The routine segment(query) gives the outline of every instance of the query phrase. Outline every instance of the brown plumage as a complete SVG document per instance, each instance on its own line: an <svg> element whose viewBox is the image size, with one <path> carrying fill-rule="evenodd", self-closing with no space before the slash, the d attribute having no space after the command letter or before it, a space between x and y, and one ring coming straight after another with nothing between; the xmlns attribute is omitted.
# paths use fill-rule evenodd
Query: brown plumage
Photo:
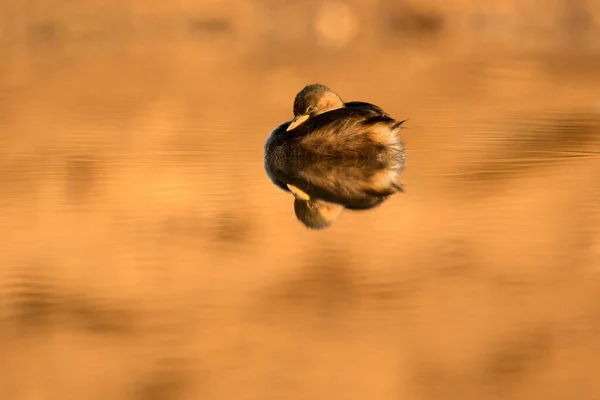
<svg viewBox="0 0 600 400"><path fill-rule="evenodd" d="M406 162L406 152L399 134L403 121L396 121L380 108L372 104L361 102L344 103L338 95L325 86L316 84L305 87L296 97L294 103L294 119L279 126L271 133L265 144L265 168L272 181L284 190L289 191L288 183L293 185L296 202L314 201L311 207L295 206L297 217L310 227L299 215L298 210L318 220L333 220L338 218L341 211L330 212L332 208L325 203L334 203L350 209L368 209L380 204L390 195L403 191L400 176ZM321 213L326 208L327 212Z"/></svg>

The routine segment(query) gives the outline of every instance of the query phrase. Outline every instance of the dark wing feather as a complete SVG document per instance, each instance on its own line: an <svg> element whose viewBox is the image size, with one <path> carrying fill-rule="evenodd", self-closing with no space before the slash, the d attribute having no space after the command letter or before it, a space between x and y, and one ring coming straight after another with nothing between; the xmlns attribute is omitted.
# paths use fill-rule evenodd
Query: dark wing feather
<svg viewBox="0 0 600 400"><path fill-rule="evenodd" d="M378 114L387 116L388 114L381 108L373 104L365 102L357 101L350 101L352 102L347 102L346 101L345 106L349 108L360 108L369 109Z"/></svg>

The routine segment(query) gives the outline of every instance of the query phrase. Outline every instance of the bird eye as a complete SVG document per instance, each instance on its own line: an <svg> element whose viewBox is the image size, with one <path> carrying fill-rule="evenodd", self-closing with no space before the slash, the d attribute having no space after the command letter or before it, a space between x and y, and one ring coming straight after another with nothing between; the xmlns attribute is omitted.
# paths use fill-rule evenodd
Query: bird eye
<svg viewBox="0 0 600 400"><path fill-rule="evenodd" d="M315 107L311 105L312 106L308 106L306 110L306 114L308 114L312 113L315 109Z"/></svg>

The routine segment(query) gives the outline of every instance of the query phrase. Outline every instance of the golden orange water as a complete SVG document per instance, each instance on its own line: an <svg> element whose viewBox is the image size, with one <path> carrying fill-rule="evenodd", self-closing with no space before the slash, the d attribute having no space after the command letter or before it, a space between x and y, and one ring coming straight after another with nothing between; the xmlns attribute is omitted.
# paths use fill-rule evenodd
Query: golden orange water
<svg viewBox="0 0 600 400"><path fill-rule="evenodd" d="M23 1L11 0L0 4L0 399L404 399L600 399L600 145L600 1L593 0L536 2L498 1L336 1L290 4L272 1ZM347 213L327 231L311 232L295 219L291 196L271 184L263 171L263 143L272 128L291 118L293 97L306 83L325 83L346 99L373 102L398 119L408 118L405 140L408 153L404 195L396 195L377 209Z"/></svg>

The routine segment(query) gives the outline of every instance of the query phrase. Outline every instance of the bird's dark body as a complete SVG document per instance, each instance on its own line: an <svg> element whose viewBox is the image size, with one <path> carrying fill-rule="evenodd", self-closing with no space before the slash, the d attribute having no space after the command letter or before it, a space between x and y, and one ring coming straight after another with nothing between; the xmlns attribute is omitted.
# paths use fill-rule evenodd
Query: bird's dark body
<svg viewBox="0 0 600 400"><path fill-rule="evenodd" d="M397 134L402 123L393 119L380 108L369 103L359 102L347 102L344 107L313 116L292 130L286 131L291 121L281 124L271 132L265 144L265 169L272 182L283 190L288 191L287 184L291 184L306 192L309 196L343 205L347 208L359 210L372 208L380 204L390 195L397 192L399 188L387 184L389 171L399 175L406 157L403 144Z"/></svg>

